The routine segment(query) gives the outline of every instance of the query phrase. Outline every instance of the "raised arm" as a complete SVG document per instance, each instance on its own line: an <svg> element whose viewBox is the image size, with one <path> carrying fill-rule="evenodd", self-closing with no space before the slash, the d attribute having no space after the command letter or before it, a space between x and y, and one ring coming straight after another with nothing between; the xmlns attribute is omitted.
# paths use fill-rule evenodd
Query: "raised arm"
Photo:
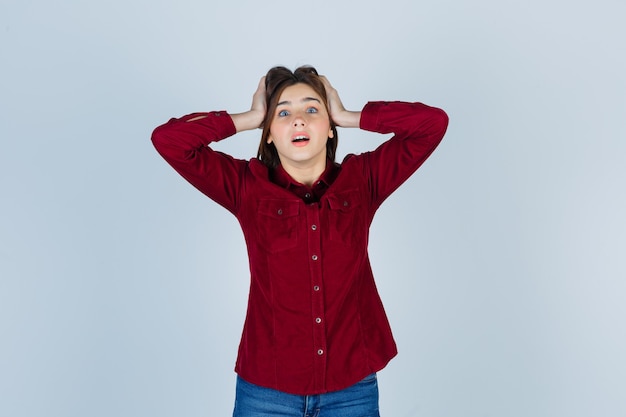
<svg viewBox="0 0 626 417"><path fill-rule="evenodd" d="M343 162L363 164L362 169L368 178L373 204L378 206L398 187L421 166L439 144L447 129L448 117L443 110L420 103L396 102L370 102L360 111L350 111L345 108L337 91L325 76L319 76L324 84L328 99L330 116L337 126L358 128L383 134L394 133L393 137L381 145L375 150L356 157L351 155Z"/></svg>
<svg viewBox="0 0 626 417"><path fill-rule="evenodd" d="M265 115L265 87L263 76L253 96L251 108L245 112L232 115L224 111L196 113L173 119L155 129L152 135L152 142L159 153L177 172L199 190L230 211L236 211L239 203L239 192L240 180L247 165L246 161L235 159L228 155L212 150L208 145L231 136L240 131L255 129L261 126Z"/></svg>
<svg viewBox="0 0 626 417"><path fill-rule="evenodd" d="M372 196L372 200L376 206L381 204L393 191L405 181L420 167L436 148L442 139L446 131L448 123L448 117L443 110L420 103L394 102L370 102L363 108L360 124L361 129L384 134L394 133L393 137L381 145L374 151L365 153L357 159L364 163L364 170L368 173Z"/></svg>

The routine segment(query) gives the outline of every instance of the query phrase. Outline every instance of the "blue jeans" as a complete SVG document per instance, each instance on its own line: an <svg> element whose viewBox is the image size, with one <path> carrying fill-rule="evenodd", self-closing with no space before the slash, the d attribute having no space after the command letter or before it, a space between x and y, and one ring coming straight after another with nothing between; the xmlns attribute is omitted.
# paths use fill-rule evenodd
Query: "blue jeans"
<svg viewBox="0 0 626 417"><path fill-rule="evenodd" d="M361 381L343 390L316 395L294 395L268 388L257 386L237 377L235 407L232 417L266 417L270 416L291 417L380 417L379 412L377 378L375 372Z"/></svg>

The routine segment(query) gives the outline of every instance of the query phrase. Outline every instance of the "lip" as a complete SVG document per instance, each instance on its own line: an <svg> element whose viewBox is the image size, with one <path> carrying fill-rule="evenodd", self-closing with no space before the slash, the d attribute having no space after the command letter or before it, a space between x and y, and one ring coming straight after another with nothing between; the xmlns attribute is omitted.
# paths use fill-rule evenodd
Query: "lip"
<svg viewBox="0 0 626 417"><path fill-rule="evenodd" d="M305 137L308 139L310 139L310 136L305 132L296 132L292 135L291 139L293 142L296 138L301 137Z"/></svg>
<svg viewBox="0 0 626 417"><path fill-rule="evenodd" d="M297 132L292 135L291 139L291 143L295 146L300 147L306 146L309 142L310 141L310 137L307 133L303 132ZM299 140L297 139L302 139L305 138L304 140Z"/></svg>

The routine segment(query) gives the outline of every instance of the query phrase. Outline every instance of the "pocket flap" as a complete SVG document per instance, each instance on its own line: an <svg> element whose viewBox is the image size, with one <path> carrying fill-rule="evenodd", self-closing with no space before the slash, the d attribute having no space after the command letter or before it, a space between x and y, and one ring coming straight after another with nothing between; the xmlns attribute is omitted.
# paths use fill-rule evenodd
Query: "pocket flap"
<svg viewBox="0 0 626 417"><path fill-rule="evenodd" d="M287 218L297 216L299 213L299 201L289 200L261 200L259 203L259 214L276 219Z"/></svg>
<svg viewBox="0 0 626 417"><path fill-rule="evenodd" d="M359 200L356 192L347 192L339 194L329 195L328 198L329 205L332 210L347 211L352 210L360 204L360 200Z"/></svg>

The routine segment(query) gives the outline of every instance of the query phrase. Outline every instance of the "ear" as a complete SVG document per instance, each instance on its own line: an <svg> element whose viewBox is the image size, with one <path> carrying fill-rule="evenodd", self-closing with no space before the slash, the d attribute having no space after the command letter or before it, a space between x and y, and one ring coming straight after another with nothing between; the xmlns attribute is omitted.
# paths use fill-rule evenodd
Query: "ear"
<svg viewBox="0 0 626 417"><path fill-rule="evenodd" d="M328 136L330 139L334 138L334 133L332 129L329 129L329 133Z"/></svg>
<svg viewBox="0 0 626 417"><path fill-rule="evenodd" d="M272 143L273 141L273 139L271 135L269 135L266 141L266 142L268 145Z"/></svg>

